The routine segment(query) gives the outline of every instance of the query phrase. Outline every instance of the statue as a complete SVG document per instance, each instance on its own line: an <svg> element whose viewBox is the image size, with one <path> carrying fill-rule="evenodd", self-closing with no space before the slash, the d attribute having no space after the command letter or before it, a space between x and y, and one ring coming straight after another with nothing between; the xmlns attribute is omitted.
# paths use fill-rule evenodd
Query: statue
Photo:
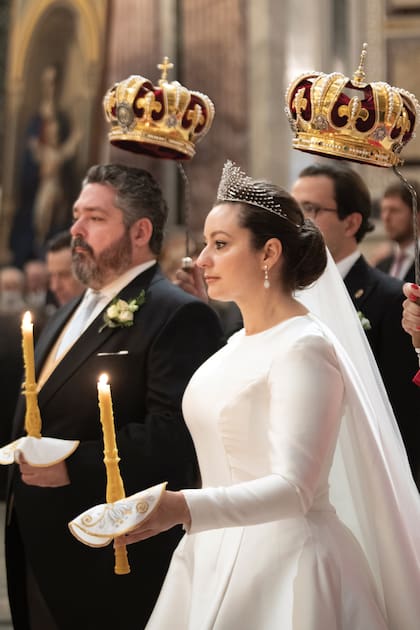
<svg viewBox="0 0 420 630"><path fill-rule="evenodd" d="M69 219L66 215L68 208L65 185L65 169L75 155L81 138L80 130L75 127L71 130L67 116L58 108L57 88L58 76L57 67L48 64L41 73L41 96L37 113L31 119L27 128L26 143L21 174L20 198L11 237L11 248L15 255L15 264L21 267L28 258L41 256L46 240L56 231L68 226Z"/></svg>

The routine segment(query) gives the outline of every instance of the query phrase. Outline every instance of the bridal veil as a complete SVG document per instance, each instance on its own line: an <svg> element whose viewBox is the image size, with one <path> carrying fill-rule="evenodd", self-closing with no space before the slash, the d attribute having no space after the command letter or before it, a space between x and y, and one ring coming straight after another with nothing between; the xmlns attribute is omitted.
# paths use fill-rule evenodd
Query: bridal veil
<svg viewBox="0 0 420 630"><path fill-rule="evenodd" d="M296 297L333 332L338 339L336 350L346 387L346 407L340 431L335 458L330 477L331 498L339 516L357 537L367 557L392 628L396 630L416 630L420 619L420 498L411 474L407 457L397 424L372 353L357 314L332 258L329 254L326 270L319 280L308 289L299 292ZM413 423L420 419L413 417Z"/></svg>

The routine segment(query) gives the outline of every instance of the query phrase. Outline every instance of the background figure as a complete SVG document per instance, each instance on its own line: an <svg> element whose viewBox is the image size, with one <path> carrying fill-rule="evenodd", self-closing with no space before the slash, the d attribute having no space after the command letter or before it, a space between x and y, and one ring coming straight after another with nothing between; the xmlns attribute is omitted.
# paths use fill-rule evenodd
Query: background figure
<svg viewBox="0 0 420 630"><path fill-rule="evenodd" d="M11 434L12 420L22 380L22 356L20 327L22 314L26 309L24 298L24 275L22 271L14 267L6 267L0 270L0 397L2 408L0 427L0 446L6 445L10 440ZM0 501L5 499L7 472L7 466L0 466Z"/></svg>
<svg viewBox="0 0 420 630"><path fill-rule="evenodd" d="M70 231L65 230L57 234L48 241L46 247L46 262L48 274L49 289L60 307L81 294L85 288L83 284L78 280L73 271L72 264L71 237Z"/></svg>
<svg viewBox="0 0 420 630"><path fill-rule="evenodd" d="M66 140L60 144L58 120L54 118L46 123L43 142L38 138L32 138L30 145L34 159L39 165L39 181L33 207L33 216L36 248L41 249L54 224L62 224L66 218L62 211L65 207L65 199L60 174L63 164L74 156L80 139L80 133L76 128Z"/></svg>
<svg viewBox="0 0 420 630"><path fill-rule="evenodd" d="M26 307L24 295L25 287L25 277L23 272L19 269L11 266L0 269L0 312L6 315L13 314L22 314Z"/></svg>
<svg viewBox="0 0 420 630"><path fill-rule="evenodd" d="M48 279L48 270L45 260L34 259L26 262L24 266L25 286L25 300L27 307L32 313L35 326L35 331L38 335L48 320L54 313L57 307L57 304L53 295L49 290Z"/></svg>
<svg viewBox="0 0 420 630"><path fill-rule="evenodd" d="M380 215L386 233L393 244L393 253L377 262L377 267L392 276L407 282L415 282L414 259L414 236L412 202L411 194L405 185L399 180L387 187L380 202ZM414 180L408 180L417 192L418 203L420 204L420 184Z"/></svg>
<svg viewBox="0 0 420 630"><path fill-rule="evenodd" d="M409 338L402 329L401 322L403 296L402 282L385 274L369 265L358 248L358 244L373 226L370 222L371 201L368 189L359 175L348 167L332 160L327 163L311 165L303 170L292 188L292 194L301 205L306 215L312 219L320 229L342 277L361 320L381 374L405 444L414 478L420 489L420 427L416 419L420 411L420 390L410 381L417 370L417 360Z"/></svg>
<svg viewBox="0 0 420 630"><path fill-rule="evenodd" d="M25 300L29 308L38 309L44 309L47 300L48 284L48 272L46 264L43 260L34 259L27 262L24 266L25 288Z"/></svg>
<svg viewBox="0 0 420 630"><path fill-rule="evenodd" d="M6 314L3 310L0 313L0 327L1 331L0 344L0 397L2 406L0 428L0 446L4 446L11 441L12 425L12 421L20 391L22 380L22 369L21 328L21 315L16 312ZM8 470L8 466L0 466L0 500L5 501L6 485Z"/></svg>
<svg viewBox="0 0 420 630"><path fill-rule="evenodd" d="M70 213L69 198L74 188L71 158L75 155L80 138L80 132L72 127L66 115L60 110L58 102L59 82L59 74L56 66L50 65L44 68L41 78L42 95L37 112L29 122L26 134L26 146L22 162L19 206L16 211L12 228L10 245L15 257L15 264L21 268L28 259L42 257L45 240L69 223Z"/></svg>
<svg viewBox="0 0 420 630"><path fill-rule="evenodd" d="M420 551L417 523L420 513L420 502L389 404L379 393L382 387L377 370L370 370L370 351L335 269L325 270L327 258L324 240L312 220L305 219L296 201L283 190L266 182L252 180L231 163L225 165L216 201L205 222L206 244L196 263L203 269L210 297L237 301L245 327L231 338L228 344L200 367L190 381L183 398L184 413L196 447L204 488L163 493L157 508L120 540L120 544L146 539L181 522L188 532L175 552L158 601L146 629L153 630L176 627L191 630L236 629L363 630L416 630L420 613L418 564ZM313 284L321 275L331 297L328 310L344 314L345 331L355 333L359 368L367 368L366 378L360 381L340 342L294 295ZM382 526L387 531L383 538L377 535ZM123 500L118 509L129 508Z"/></svg>
<svg viewBox="0 0 420 630"><path fill-rule="evenodd" d="M82 298L75 298L58 310L45 329L36 349L36 367L43 436L81 440L78 449L64 462L48 467L33 467L23 463L14 468L8 506L9 518L6 530L6 557L11 608L15 630L27 630L30 618L31 630L72 630L80 626L87 629L144 628L157 597L173 551L183 532L180 527L141 545L130 553L131 574L115 576L113 547L88 550L71 536L66 523L93 503L105 501L106 475L103 460L103 440L98 408L97 381L100 374L108 374L112 390L121 473L127 493L167 480L171 489L197 484L198 472L194 448L182 416L181 398L186 385L195 369L224 342L218 318L208 306L184 293L163 277L157 264L168 209L157 184L147 171L122 165L92 166L74 205L73 242L73 265L80 282L89 287ZM131 326L126 326L125 309L116 314L116 327L109 326L110 304L116 297L129 303L145 291L145 301L134 314ZM23 428L23 405L17 406L13 437L22 435ZM85 321L75 330L82 317Z"/></svg>

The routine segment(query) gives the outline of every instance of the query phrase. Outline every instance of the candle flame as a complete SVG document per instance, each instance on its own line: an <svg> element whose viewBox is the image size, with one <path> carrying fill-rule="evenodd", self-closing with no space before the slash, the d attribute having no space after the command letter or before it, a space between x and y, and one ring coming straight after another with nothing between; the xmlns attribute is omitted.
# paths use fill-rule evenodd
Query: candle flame
<svg viewBox="0 0 420 630"><path fill-rule="evenodd" d="M30 311L26 311L23 316L22 323L23 326L26 327L30 326L32 323L31 313Z"/></svg>
<svg viewBox="0 0 420 630"><path fill-rule="evenodd" d="M103 385L106 385L108 382L108 375L105 373L104 373L100 375L99 379L99 383Z"/></svg>

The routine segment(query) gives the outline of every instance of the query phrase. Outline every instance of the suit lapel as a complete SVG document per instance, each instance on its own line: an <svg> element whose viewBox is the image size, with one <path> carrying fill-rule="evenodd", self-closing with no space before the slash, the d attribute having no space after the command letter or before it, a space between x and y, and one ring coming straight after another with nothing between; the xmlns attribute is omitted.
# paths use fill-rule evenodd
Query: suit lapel
<svg viewBox="0 0 420 630"><path fill-rule="evenodd" d="M74 344L53 371L39 393L39 399L40 405L44 405L55 393L59 387L71 377L89 357L98 352L111 336L117 332L119 328L105 328L99 333L100 328L103 322L103 314L107 306L103 310ZM138 276L119 293L120 299L129 300L135 298L143 289L147 292L148 287L162 277L156 264L155 265ZM59 322L54 322L54 330L50 332L48 340L40 350L40 356L39 360L41 366L41 355L45 359L49 350L60 332L62 327L76 307L80 300L67 312L61 316ZM135 317L133 326L137 325Z"/></svg>
<svg viewBox="0 0 420 630"><path fill-rule="evenodd" d="M377 265L379 269L386 273L389 273L393 260L393 256L389 256L380 261L378 265Z"/></svg>
<svg viewBox="0 0 420 630"><path fill-rule="evenodd" d="M39 371L61 331L63 327L78 306L83 296L82 295L60 308L53 320L47 323L43 332L35 349L35 362L36 372L39 373Z"/></svg>
<svg viewBox="0 0 420 630"><path fill-rule="evenodd" d="M374 277L369 272L369 267L363 256L360 256L345 277L344 282L352 300L356 307L359 309L368 297L375 285Z"/></svg>

